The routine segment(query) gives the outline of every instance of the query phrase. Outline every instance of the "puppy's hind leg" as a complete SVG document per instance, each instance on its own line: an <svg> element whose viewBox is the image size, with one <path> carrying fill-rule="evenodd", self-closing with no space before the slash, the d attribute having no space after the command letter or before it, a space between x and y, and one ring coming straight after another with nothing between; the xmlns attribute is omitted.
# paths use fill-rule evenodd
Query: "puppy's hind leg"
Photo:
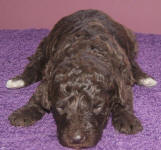
<svg viewBox="0 0 161 150"><path fill-rule="evenodd" d="M124 48L127 55L131 64L131 67L134 79L136 84L144 86L149 87L155 86L157 83L158 82L144 72L142 70L138 64L135 60L138 52L138 48L136 37L131 30L130 30L124 27L124 29L126 29L126 33L128 34L121 35L123 34L119 34L124 37L125 38L123 38L118 35L117 34L116 39L118 38L123 40L118 40L118 41L123 48ZM117 33L121 32L122 31L118 31Z"/></svg>
<svg viewBox="0 0 161 150"><path fill-rule="evenodd" d="M9 119L11 124L15 126L23 126L23 127L32 125L43 117L45 113L50 111L50 104L48 100L48 94L47 85L46 81L42 81L36 90L36 91L30 99L28 103L15 111L10 115L8 119Z"/></svg>
<svg viewBox="0 0 161 150"><path fill-rule="evenodd" d="M136 84L141 85L147 87L151 87L156 85L157 83L157 81L145 73L144 73L140 67L137 63L138 62L133 61L131 62L132 66L132 70L133 74Z"/></svg>
<svg viewBox="0 0 161 150"><path fill-rule="evenodd" d="M29 61L30 61L26 66L22 74L19 75L7 81L6 86L8 88L12 88L10 89L17 88L21 88L29 85L35 82L42 80L42 73L48 60L46 54L45 49L46 51L46 44L47 38L44 38L44 39L40 44L37 49L36 53L30 57L29 56Z"/></svg>

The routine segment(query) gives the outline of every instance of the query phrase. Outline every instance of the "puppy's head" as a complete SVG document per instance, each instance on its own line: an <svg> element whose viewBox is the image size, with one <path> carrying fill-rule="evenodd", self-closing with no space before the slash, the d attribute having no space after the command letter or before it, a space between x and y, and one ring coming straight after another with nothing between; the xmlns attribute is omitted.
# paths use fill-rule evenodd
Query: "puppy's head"
<svg viewBox="0 0 161 150"><path fill-rule="evenodd" d="M59 85L56 90L57 91L57 95L55 98L53 106L54 115L55 121L56 119L57 127L58 137L61 144L68 147L77 148L82 148L91 147L97 144L97 143L101 137L102 133L103 130L107 122L108 117L110 112L109 106L109 102L107 93L97 85L92 82L89 80L85 82L75 83L77 82L67 82L59 84Z"/></svg>

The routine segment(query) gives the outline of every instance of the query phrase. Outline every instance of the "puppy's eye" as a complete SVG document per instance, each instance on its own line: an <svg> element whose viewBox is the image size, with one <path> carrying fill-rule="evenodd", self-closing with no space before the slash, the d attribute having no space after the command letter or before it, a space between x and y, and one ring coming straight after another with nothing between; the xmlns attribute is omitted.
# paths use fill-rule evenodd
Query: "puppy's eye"
<svg viewBox="0 0 161 150"><path fill-rule="evenodd" d="M70 88L72 87L67 86L66 88L66 92L70 93L72 89Z"/></svg>
<svg viewBox="0 0 161 150"><path fill-rule="evenodd" d="M61 107L57 107L56 109L60 115L64 114L64 111L65 107L63 106Z"/></svg>
<svg viewBox="0 0 161 150"><path fill-rule="evenodd" d="M95 106L94 107L93 111L95 114L99 114L97 113L101 112L103 106L101 105L97 105Z"/></svg>

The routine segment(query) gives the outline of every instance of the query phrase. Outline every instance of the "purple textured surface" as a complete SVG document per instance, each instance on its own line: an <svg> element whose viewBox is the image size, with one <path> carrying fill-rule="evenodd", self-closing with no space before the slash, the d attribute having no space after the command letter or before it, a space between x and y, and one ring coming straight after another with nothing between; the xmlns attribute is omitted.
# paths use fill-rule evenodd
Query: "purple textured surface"
<svg viewBox="0 0 161 150"><path fill-rule="evenodd" d="M36 123L36 124L28 128L16 127L10 125L8 119L9 114L14 110L20 107L26 103L34 91L38 83L30 86L23 89L12 90L8 90L5 86L6 82L9 78L13 77L21 72L28 60L25 58L33 54L40 41L50 31L43 29L38 30L34 29L28 30L0 30L0 150L65 150L69 149L60 145L57 138L56 133L56 126L51 114L46 114L44 118ZM160 150L161 148L161 84L160 86L161 78L161 35L143 34L138 33L137 37L139 44L140 50L139 54L138 61L144 71L145 71L154 77L158 81L158 85L152 88L148 88L136 86L133 88L134 94L134 108L136 116L141 120L144 129L141 133L134 135L129 135L129 136L121 134L114 130L111 124L111 119L110 119L106 128L104 131L101 141L94 148L90 148L90 150Z"/></svg>

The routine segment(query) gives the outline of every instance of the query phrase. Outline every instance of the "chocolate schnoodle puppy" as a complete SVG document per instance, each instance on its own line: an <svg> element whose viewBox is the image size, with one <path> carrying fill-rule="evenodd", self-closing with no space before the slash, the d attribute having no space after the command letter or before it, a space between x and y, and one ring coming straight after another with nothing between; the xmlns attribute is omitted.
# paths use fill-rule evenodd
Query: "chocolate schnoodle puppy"
<svg viewBox="0 0 161 150"><path fill-rule="evenodd" d="M27 104L12 113L9 117L10 123L15 126L28 126L32 125L43 117L46 112L52 112L56 122L58 138L61 144L68 147L77 148L82 148L91 147L97 144L101 137L103 130L106 125L110 115L112 116L112 122L115 129L122 133L129 134L135 134L143 129L141 124L137 117L134 115L133 106L133 102L132 85L137 84L149 87L156 85L157 83L154 79L143 72L135 60L138 50L134 34L128 29L115 21L103 12L95 10L82 10L70 15L62 18L54 27L47 37L44 38L39 45L35 53L29 58L29 62L22 73L16 77L8 81L6 85L7 88L20 88L25 87L38 81L41 81L35 92Z"/></svg>

